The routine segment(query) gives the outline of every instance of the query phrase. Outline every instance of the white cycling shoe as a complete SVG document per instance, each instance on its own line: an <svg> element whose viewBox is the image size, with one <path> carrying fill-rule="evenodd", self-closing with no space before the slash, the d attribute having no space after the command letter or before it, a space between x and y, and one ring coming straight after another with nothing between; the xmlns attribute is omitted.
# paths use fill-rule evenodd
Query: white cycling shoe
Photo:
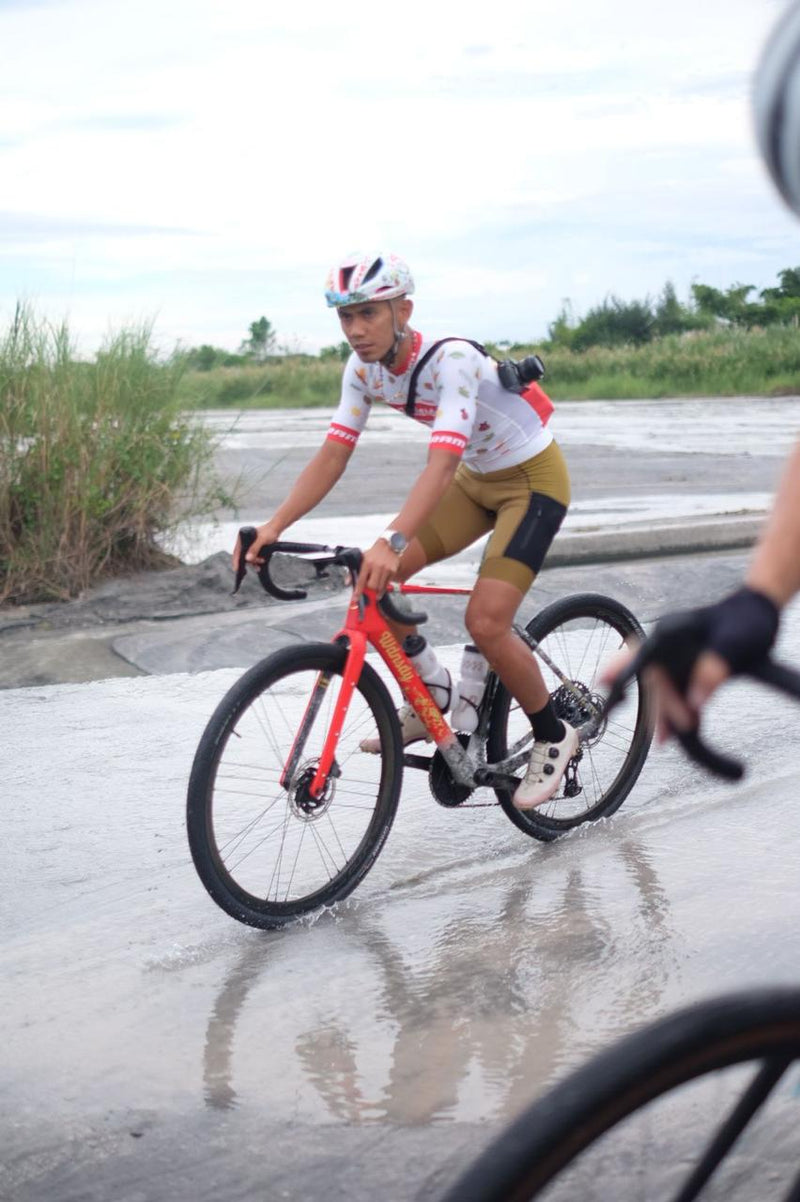
<svg viewBox="0 0 800 1202"><path fill-rule="evenodd" d="M400 723L402 742L404 747L412 743L423 739L428 742L432 741L431 737L423 723L409 704L404 704L398 711L397 715ZM365 739L359 744L361 751L377 755L381 749L380 740L378 736Z"/></svg>
<svg viewBox="0 0 800 1202"><path fill-rule="evenodd" d="M525 776L514 794L513 803L516 808L523 810L536 808L551 798L558 790L569 762L578 749L579 739L577 731L566 722L562 722L566 732L560 742L535 742L533 748Z"/></svg>

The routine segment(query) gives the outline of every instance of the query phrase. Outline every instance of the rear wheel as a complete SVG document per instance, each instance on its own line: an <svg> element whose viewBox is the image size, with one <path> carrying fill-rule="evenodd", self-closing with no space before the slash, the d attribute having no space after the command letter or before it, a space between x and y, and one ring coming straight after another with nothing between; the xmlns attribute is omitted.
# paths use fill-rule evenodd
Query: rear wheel
<svg viewBox="0 0 800 1202"><path fill-rule="evenodd" d="M394 820L402 781L402 748L396 715L387 690L370 665L364 665L338 741L333 769L320 796L312 796L311 787L340 690L348 650L328 643L283 649L256 665L238 681L220 703L200 740L191 774L187 805L187 828L194 864L209 894L230 916L256 927L276 927L347 896L365 876L380 851ZM359 749L364 738L379 740L380 754L367 754ZM290 778L281 783L289 763Z"/></svg>
<svg viewBox="0 0 800 1202"><path fill-rule="evenodd" d="M530 621L525 629L558 715L579 730L581 742L556 795L536 810L520 811L513 804L513 789L496 789L498 800L508 816L524 832L547 842L579 824L609 815L620 806L634 784L645 761L653 734L650 707L638 680L633 681L623 702L607 717L603 712L603 700L595 683L602 667L614 653L644 635L636 617L621 603L598 594L577 594L551 604ZM493 764L515 755L514 776L523 777L532 740L529 720L507 690L500 684L493 705L487 750L489 761Z"/></svg>

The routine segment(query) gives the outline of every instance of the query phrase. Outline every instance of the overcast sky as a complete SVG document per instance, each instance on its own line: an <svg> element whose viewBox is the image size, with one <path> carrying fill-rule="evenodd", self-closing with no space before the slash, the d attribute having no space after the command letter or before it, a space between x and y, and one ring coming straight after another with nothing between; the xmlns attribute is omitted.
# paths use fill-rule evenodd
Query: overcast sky
<svg viewBox="0 0 800 1202"><path fill-rule="evenodd" d="M0 316L7 320L17 298L32 300L49 319L66 318L87 350L124 322L153 319L159 346L213 344L236 349L253 320L265 314L289 346L312 350L341 339L335 316L325 308L322 291L328 264L355 247L394 249L409 260L417 281L416 324L427 333L518 340L542 338L566 297L579 315L611 293L627 299L656 295L670 278L685 301L691 283L773 285L780 268L800 264L800 227L778 200L757 157L748 105L759 49L782 8L781 0L499 0L453 4L244 0L0 0Z"/></svg>

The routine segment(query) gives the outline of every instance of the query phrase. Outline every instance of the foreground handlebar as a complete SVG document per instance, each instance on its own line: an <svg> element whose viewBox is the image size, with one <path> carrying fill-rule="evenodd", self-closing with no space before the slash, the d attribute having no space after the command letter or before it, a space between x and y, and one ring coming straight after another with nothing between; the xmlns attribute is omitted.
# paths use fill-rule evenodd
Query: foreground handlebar
<svg viewBox="0 0 800 1202"><path fill-rule="evenodd" d="M695 661L704 648L699 623L693 611L663 618L652 634L645 639L626 668L616 677L606 700L606 712L612 710L622 699L630 683L648 665L657 665L664 669L681 692L685 692ZM699 729L686 732L673 730L674 735L687 755L697 763L724 779L733 781L740 780L744 774L744 765L740 760L714 749L700 736ZM768 685L790 696L800 698L800 672L769 657L741 673Z"/></svg>

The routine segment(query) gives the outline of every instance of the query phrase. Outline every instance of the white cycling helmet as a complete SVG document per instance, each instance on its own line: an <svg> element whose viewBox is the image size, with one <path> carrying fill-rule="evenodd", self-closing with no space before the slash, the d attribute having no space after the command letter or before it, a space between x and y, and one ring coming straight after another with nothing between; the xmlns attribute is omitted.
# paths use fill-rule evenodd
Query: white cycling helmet
<svg viewBox="0 0 800 1202"><path fill-rule="evenodd" d="M789 206L800 216L800 3L795 2L785 10L775 26L762 54L754 77L753 104L757 139L762 156L776 186Z"/></svg>
<svg viewBox="0 0 800 1202"><path fill-rule="evenodd" d="M398 256L392 253L385 254L349 255L342 262L331 269L327 278L325 294L328 307L339 307L379 300L389 300L413 293L414 282L407 264Z"/></svg>

